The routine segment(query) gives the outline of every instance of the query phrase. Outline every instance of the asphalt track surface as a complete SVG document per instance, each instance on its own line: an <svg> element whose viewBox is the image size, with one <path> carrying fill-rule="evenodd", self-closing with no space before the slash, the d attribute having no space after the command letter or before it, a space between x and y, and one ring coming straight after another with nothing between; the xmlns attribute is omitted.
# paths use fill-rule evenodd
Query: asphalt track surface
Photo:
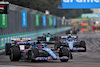
<svg viewBox="0 0 100 67"><path fill-rule="evenodd" d="M33 62L31 63L27 61L12 62L9 60L9 56L4 55L6 54L0 55L0 65L13 66L27 66L31 67L29 66L34 67L100 67L100 32L80 32L77 34L79 37L79 39L87 41L86 42L87 52L72 52L73 56L73 59L71 59L67 62L60 62L60 60L52 60L45 62ZM66 35L64 34L63 34L61 35ZM1 67L2 67L4 66L0 66Z"/></svg>

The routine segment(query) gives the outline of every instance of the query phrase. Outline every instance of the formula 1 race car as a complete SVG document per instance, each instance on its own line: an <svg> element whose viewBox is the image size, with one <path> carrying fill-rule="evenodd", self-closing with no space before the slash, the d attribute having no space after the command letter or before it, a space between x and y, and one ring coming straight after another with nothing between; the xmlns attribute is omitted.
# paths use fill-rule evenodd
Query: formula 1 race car
<svg viewBox="0 0 100 67"><path fill-rule="evenodd" d="M68 30L67 29L66 34L76 34L80 31L79 30L78 28L73 28Z"/></svg>
<svg viewBox="0 0 100 67"><path fill-rule="evenodd" d="M11 46L14 46L12 45L17 46L18 46L17 43L18 42L27 42L31 40L30 38L25 38L19 37L21 38L11 39L12 43L6 43L5 46L5 51L6 55L9 55L10 54L10 50Z"/></svg>
<svg viewBox="0 0 100 67"><path fill-rule="evenodd" d="M59 50L55 51L54 49L48 48L47 49L47 44L43 44L39 41L33 41L35 42L29 41L27 42L17 42L17 45L19 46L13 45L11 46L9 51L9 55L11 56L9 56L11 61L12 61L27 60L31 62L34 61L39 60L37 61L42 60L42 61L51 60L58 60L58 59L62 61L60 62L67 62L69 59L69 54L70 56L69 50L65 47L61 46Z"/></svg>
<svg viewBox="0 0 100 67"><path fill-rule="evenodd" d="M67 47L69 49L67 50L73 51L77 51L86 52L86 45L85 41L82 41L78 40L78 36L61 36L62 39L64 39L64 41L57 41L54 46L55 49L57 49L61 46L63 45Z"/></svg>
<svg viewBox="0 0 100 67"><path fill-rule="evenodd" d="M43 34L43 36L37 38L37 40L39 40L45 43L56 43L54 42L59 40L59 37L54 34L46 33L48 34Z"/></svg>

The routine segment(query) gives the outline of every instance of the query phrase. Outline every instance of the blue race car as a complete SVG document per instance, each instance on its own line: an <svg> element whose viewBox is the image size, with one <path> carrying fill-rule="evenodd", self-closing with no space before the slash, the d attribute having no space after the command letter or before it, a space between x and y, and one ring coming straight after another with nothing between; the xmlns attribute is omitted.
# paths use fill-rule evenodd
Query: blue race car
<svg viewBox="0 0 100 67"><path fill-rule="evenodd" d="M66 46L68 49L68 50L73 51L77 51L86 52L86 45L85 41L82 41L78 40L78 36L62 36L60 37L65 40L61 41L59 41L55 43L54 47L56 48L54 49L57 49L62 45Z"/></svg>
<svg viewBox="0 0 100 67"><path fill-rule="evenodd" d="M38 60L43 60L41 61L50 60L61 60L61 62L67 62L69 59L69 50L65 47L62 46L58 49L60 50L55 51L55 50L51 48L47 48L47 44L43 44L39 41L33 41L35 42L31 41L27 41L29 42L18 42L16 43L17 45L18 46L14 45L11 46L9 52L10 50L9 56L10 54L10 60L13 61L25 60L29 60L30 62Z"/></svg>

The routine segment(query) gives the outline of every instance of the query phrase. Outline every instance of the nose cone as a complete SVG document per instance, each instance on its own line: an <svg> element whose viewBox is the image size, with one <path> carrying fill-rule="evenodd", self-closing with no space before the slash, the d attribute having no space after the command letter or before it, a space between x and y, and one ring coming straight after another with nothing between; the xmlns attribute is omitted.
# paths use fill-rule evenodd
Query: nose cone
<svg viewBox="0 0 100 67"><path fill-rule="evenodd" d="M50 37L46 37L46 42L49 42L50 41Z"/></svg>
<svg viewBox="0 0 100 67"><path fill-rule="evenodd" d="M51 49L47 48L43 48L43 50L44 50L55 60L57 60L57 57Z"/></svg>
<svg viewBox="0 0 100 67"><path fill-rule="evenodd" d="M70 41L69 46L70 50L73 50L73 43L71 42Z"/></svg>

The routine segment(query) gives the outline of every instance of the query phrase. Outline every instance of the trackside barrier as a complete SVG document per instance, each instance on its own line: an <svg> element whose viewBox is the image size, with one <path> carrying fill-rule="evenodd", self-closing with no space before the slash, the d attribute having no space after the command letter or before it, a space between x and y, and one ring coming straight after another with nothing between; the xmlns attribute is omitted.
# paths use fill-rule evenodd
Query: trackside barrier
<svg viewBox="0 0 100 67"><path fill-rule="evenodd" d="M31 38L31 40L35 40L38 36L42 36L44 34L42 33L47 33L49 31L54 34L55 34L66 31L67 30L71 28L72 27L61 27L63 28L51 29L43 30L31 32L19 33L15 34L5 35L0 36L0 50L4 49L5 47L5 43L11 43L11 38L20 38L18 37L23 36L23 38Z"/></svg>

